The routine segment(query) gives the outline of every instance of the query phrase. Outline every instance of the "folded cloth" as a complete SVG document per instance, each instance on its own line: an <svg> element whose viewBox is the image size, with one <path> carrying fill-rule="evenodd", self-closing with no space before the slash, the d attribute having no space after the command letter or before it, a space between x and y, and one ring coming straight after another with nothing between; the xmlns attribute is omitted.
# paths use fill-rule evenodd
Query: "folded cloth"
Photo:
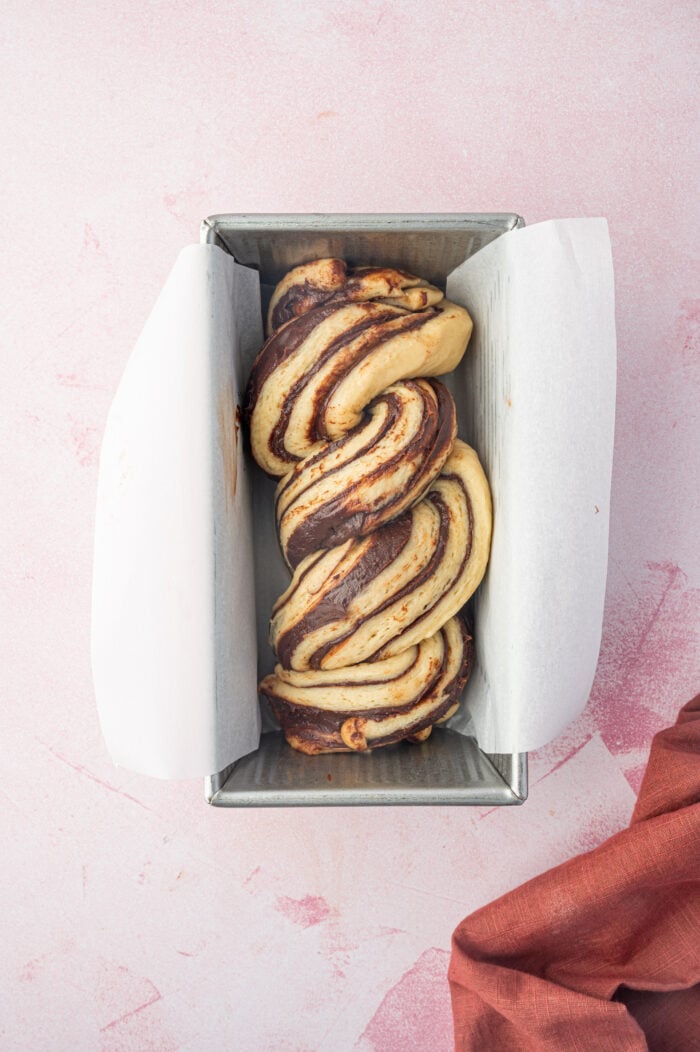
<svg viewBox="0 0 700 1052"><path fill-rule="evenodd" d="M449 975L457 1050L488 1052L678 1052L700 1049L700 694L681 710L676 724L656 735L630 826L598 847L537 877L466 918L454 932Z"/></svg>

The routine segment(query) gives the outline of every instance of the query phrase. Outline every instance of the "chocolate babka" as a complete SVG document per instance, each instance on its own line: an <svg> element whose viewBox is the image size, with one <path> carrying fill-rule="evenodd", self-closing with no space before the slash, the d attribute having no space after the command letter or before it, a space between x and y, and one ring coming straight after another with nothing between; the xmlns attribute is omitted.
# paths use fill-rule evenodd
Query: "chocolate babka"
<svg viewBox="0 0 700 1052"><path fill-rule="evenodd" d="M404 739L421 740L455 711L471 667L472 642L459 613L485 574L491 538L491 502L488 484L475 452L457 438L454 399L435 377L453 370L465 352L473 324L466 310L446 300L439 289L405 272L381 267L348 268L341 259L323 259L294 268L275 288L268 315L269 335L252 368L244 407L253 455L263 470L279 478L275 509L281 548L294 576L272 611L270 640L280 664L260 685L292 746L308 753L367 749Z"/></svg>

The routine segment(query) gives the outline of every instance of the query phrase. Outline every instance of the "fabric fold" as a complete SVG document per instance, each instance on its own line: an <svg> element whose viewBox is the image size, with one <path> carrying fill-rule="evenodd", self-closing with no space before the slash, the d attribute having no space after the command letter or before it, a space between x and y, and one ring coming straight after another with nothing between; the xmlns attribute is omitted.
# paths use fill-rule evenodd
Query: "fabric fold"
<svg viewBox="0 0 700 1052"><path fill-rule="evenodd" d="M506 1052L589 1052L700 1049L700 912L700 694L683 708L675 725L656 735L631 825L594 850L573 859L532 880L464 919L454 934L449 974L457 1049Z"/></svg>

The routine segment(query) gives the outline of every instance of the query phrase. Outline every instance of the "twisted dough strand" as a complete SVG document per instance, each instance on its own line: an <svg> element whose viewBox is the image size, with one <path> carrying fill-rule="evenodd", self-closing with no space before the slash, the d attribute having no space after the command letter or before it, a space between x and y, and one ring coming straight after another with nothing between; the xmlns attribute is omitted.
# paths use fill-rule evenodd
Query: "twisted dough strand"
<svg viewBox="0 0 700 1052"><path fill-rule="evenodd" d="M314 452L315 442L339 440L360 423L364 409L376 396L399 380L442 375L452 370L462 357L473 326L466 310L445 300L416 312L386 300L350 301L338 291L315 308L296 316L272 332L254 363L249 381L246 410L250 417L251 449L256 460L270 475L283 476L298 462ZM308 274L299 282L304 289L311 283Z"/></svg>
<svg viewBox="0 0 700 1052"><path fill-rule="evenodd" d="M454 712L473 660L473 648L461 618L452 618L434 635L392 657L331 672L297 672L279 667L261 682L261 692L267 697L291 744L307 753L334 751L362 751L409 737L415 741L425 740L434 724L448 719Z"/></svg>
<svg viewBox="0 0 700 1052"><path fill-rule="evenodd" d="M289 587L273 607L270 639L282 665L289 669L335 669L395 654L434 633L464 605L484 575L490 542L490 495L476 454L458 439L442 473L415 507L362 539L354 539L334 548L313 553L298 565Z"/></svg>
<svg viewBox="0 0 700 1052"><path fill-rule="evenodd" d="M453 446L457 429L454 402L446 388L437 381L412 380L392 385L370 402L362 421L343 438L331 443L319 443L317 452L300 461L281 481L277 489L275 509L280 542L288 563L294 568L307 555L321 548L332 548L350 538L366 536L414 504L439 474Z"/></svg>

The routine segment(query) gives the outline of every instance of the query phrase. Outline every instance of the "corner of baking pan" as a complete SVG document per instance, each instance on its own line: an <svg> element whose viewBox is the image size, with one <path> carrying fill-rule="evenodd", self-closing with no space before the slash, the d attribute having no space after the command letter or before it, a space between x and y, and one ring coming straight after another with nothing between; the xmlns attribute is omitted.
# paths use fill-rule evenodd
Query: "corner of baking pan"
<svg viewBox="0 0 700 1052"><path fill-rule="evenodd" d="M200 228L200 233L199 240L200 244L210 244L215 245L230 254L228 249L218 232L217 225L218 216L210 216L201 221Z"/></svg>
<svg viewBox="0 0 700 1052"><path fill-rule="evenodd" d="M225 784L235 766L234 762L216 773L205 777L204 782L204 792L205 802L216 807L216 797Z"/></svg>
<svg viewBox="0 0 700 1052"><path fill-rule="evenodd" d="M529 788L528 783L528 752L520 753L495 754L489 753L483 753L498 772L510 789L514 798L514 803L521 804L527 800Z"/></svg>

